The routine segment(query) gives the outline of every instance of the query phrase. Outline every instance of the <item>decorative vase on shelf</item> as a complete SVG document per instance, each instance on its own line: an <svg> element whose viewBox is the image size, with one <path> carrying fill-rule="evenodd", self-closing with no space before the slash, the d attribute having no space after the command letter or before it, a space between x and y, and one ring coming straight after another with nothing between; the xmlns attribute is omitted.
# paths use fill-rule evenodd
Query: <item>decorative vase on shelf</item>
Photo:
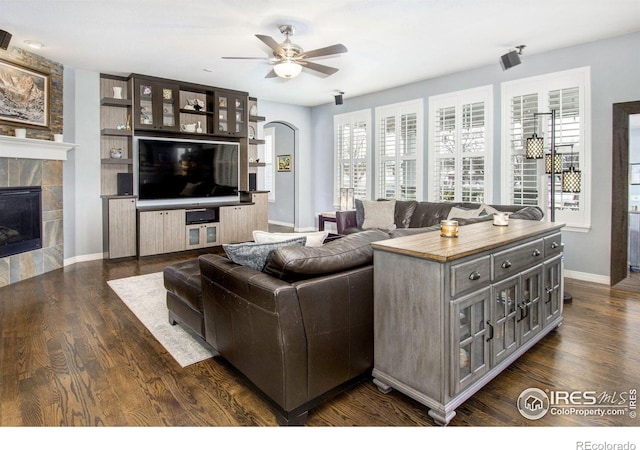
<svg viewBox="0 0 640 450"><path fill-rule="evenodd" d="M203 129L201 127L201 123L199 120L197 123L197 127L196 132L199 133L203 133Z"/></svg>
<svg viewBox="0 0 640 450"><path fill-rule="evenodd" d="M110 154L111 158L115 159L119 159L122 158L122 149L120 148L112 148L110 152Z"/></svg>
<svg viewBox="0 0 640 450"><path fill-rule="evenodd" d="M113 98L116 99L122 99L122 87L113 87Z"/></svg>

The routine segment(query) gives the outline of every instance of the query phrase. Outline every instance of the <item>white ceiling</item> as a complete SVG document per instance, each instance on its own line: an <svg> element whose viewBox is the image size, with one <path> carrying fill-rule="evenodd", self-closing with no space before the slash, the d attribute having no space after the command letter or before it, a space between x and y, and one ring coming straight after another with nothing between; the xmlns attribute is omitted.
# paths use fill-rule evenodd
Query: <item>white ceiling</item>
<svg viewBox="0 0 640 450"><path fill-rule="evenodd" d="M273 0L0 0L0 28L13 34L12 44L74 68L120 75L138 73L245 91L260 99L307 106L332 102L336 91L344 91L346 98L490 64L499 68L499 57L517 45L525 43L523 65L527 56L573 45L640 31L640 0ZM272 69L266 61L222 60L223 56L268 56L269 49L253 35L265 33L280 42L284 39L276 27L281 24L293 24L298 30L291 40L308 51L342 42L348 49L348 54L312 60L341 70L329 77L305 70L296 79L263 78ZM46 46L39 50L30 50L24 40L39 40Z"/></svg>

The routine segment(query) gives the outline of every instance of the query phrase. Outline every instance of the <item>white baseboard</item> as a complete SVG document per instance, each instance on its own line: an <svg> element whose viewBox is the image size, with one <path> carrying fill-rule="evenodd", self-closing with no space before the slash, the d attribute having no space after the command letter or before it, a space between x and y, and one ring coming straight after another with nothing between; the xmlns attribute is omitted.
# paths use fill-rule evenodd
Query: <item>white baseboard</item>
<svg viewBox="0 0 640 450"><path fill-rule="evenodd" d="M282 221L269 220L268 223L274 225L287 227L292 228L294 228L294 224L293 223L281 222Z"/></svg>
<svg viewBox="0 0 640 450"><path fill-rule="evenodd" d="M64 266L72 265L76 263L105 259L106 255L103 253L93 253L95 254L79 255L64 259Z"/></svg>
<svg viewBox="0 0 640 450"><path fill-rule="evenodd" d="M564 277L584 281L592 282L596 283L610 285L610 277L608 276L594 274L582 272L568 270L564 270Z"/></svg>

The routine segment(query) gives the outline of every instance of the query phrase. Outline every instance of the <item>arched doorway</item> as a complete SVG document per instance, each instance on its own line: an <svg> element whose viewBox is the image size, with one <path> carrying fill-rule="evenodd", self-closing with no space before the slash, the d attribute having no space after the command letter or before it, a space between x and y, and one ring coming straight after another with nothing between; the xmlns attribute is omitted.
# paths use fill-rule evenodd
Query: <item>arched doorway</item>
<svg viewBox="0 0 640 450"><path fill-rule="evenodd" d="M298 128L291 124L281 121L271 121L264 125L265 136L271 135L273 140L273 156L274 160L272 177L273 183L273 199L269 204L269 223L274 228L291 231L296 229L296 155L298 147ZM279 161L283 162L288 160L290 165L278 165Z"/></svg>

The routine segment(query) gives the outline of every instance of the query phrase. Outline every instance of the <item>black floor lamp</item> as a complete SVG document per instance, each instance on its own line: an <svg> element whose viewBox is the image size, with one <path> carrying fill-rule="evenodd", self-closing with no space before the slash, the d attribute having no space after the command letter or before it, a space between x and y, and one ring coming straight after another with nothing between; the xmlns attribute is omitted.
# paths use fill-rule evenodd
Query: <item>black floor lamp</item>
<svg viewBox="0 0 640 450"><path fill-rule="evenodd" d="M534 121L537 116L546 115L551 116L551 126L550 153L545 156L548 158L545 164L546 168L545 172L551 174L550 193L550 221L555 223L555 178L556 174L562 173L562 192L579 193L581 184L581 171L576 169L573 165L573 161L572 156L567 170L562 168L562 155L556 152L557 147L571 146L573 154L573 144L555 145L556 110L553 109L549 112L534 113ZM534 127L534 132L532 138L527 138L526 159L541 159L544 157L543 138L536 135ZM565 291L563 300L566 304L572 302L572 295Z"/></svg>

